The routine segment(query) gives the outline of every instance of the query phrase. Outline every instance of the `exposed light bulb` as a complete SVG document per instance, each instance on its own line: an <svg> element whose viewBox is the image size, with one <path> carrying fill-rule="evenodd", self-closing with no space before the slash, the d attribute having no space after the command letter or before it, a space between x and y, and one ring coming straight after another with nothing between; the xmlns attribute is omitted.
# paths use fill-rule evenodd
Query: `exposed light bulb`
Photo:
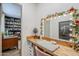
<svg viewBox="0 0 79 59"><path fill-rule="evenodd" d="M71 26L74 24L70 23L70 27Z"/></svg>
<svg viewBox="0 0 79 59"><path fill-rule="evenodd" d="M71 15L73 15L72 11L70 14Z"/></svg>
<svg viewBox="0 0 79 59"><path fill-rule="evenodd" d="M72 29L68 29L71 31L72 31Z"/></svg>
<svg viewBox="0 0 79 59"><path fill-rule="evenodd" d="M72 37L72 34L69 34L70 37Z"/></svg>

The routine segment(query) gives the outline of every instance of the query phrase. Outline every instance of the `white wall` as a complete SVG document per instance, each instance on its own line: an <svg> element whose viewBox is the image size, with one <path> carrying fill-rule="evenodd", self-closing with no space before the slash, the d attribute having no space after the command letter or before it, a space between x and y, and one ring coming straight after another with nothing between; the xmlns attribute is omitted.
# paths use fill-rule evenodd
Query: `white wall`
<svg viewBox="0 0 79 59"><path fill-rule="evenodd" d="M32 31L34 27L37 27L39 30L40 33L40 21L42 17L47 15L50 14L57 12L61 12L67 10L73 6L76 8L79 8L79 4L58 4L60 3L54 4L46 4L42 3L44 4L40 3L42 4L22 4L23 8L22 9L22 55L29 55L29 54L28 50L29 52L28 47L28 43L26 39L26 36L31 35L32 35Z"/></svg>
<svg viewBox="0 0 79 59"><path fill-rule="evenodd" d="M5 14L1 13L1 17L0 24L1 22L0 31L0 55L2 55L2 33L4 33L4 15Z"/></svg>
<svg viewBox="0 0 79 59"><path fill-rule="evenodd" d="M5 14L3 12L1 15L1 25L0 29L1 27L1 32L4 33L5 31L5 23L4 25L5 22L4 17L5 19Z"/></svg>
<svg viewBox="0 0 79 59"><path fill-rule="evenodd" d="M22 8L23 6L22 11L22 55L30 55L29 48L28 47L29 45L26 39L27 36L32 35L32 31L34 27L36 27L35 23L36 25L37 23L36 19L37 15L36 17L36 10L37 12L35 4L22 4Z"/></svg>

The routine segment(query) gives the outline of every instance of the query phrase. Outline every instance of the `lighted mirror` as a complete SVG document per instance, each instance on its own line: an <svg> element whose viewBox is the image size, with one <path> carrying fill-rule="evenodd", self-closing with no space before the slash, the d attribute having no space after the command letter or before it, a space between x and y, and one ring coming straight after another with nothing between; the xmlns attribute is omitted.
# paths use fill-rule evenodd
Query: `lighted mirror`
<svg viewBox="0 0 79 59"><path fill-rule="evenodd" d="M68 29L71 29L70 23L72 22L72 16L69 14L65 15L64 17L64 15L59 17L51 18L50 18L48 22L47 20L44 24L44 35L47 36L51 37L52 38L58 39L69 40L70 39L69 34L70 34L70 30Z"/></svg>
<svg viewBox="0 0 79 59"><path fill-rule="evenodd" d="M73 31L72 24L72 23L74 19L73 15L76 14L76 12L75 14L76 9L72 8L66 11L61 12L50 15L47 16L41 19L41 35L44 36L56 39L68 41L71 41L71 36L73 33L72 29Z"/></svg>

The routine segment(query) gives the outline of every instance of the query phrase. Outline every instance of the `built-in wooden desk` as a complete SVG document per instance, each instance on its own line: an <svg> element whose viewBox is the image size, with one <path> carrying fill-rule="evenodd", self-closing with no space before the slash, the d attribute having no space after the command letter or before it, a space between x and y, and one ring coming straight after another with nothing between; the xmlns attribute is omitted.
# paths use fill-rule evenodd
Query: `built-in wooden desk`
<svg viewBox="0 0 79 59"><path fill-rule="evenodd" d="M46 52L52 55L57 56L79 56L79 52L77 52L72 48L71 48L63 45L57 44L61 47L59 48L53 52L50 51L36 43L36 40L38 39L35 39L31 37L32 38L27 38L27 40L31 42L32 44L33 42L33 45L37 46L42 49Z"/></svg>

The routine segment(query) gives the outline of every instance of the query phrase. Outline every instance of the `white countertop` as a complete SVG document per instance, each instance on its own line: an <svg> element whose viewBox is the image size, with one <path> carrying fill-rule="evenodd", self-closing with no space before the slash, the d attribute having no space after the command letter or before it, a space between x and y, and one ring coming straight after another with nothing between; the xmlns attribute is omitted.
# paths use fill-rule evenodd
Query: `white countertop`
<svg viewBox="0 0 79 59"><path fill-rule="evenodd" d="M16 38L18 36L14 36L10 35L12 36L4 36L4 39L12 38Z"/></svg>

